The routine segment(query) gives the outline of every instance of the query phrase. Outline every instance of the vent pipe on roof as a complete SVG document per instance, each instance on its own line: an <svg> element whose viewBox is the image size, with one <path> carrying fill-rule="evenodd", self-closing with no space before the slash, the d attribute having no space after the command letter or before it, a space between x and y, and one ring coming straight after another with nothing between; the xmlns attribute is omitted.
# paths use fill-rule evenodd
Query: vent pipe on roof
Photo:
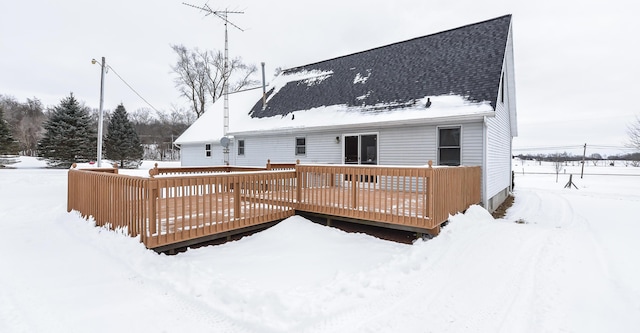
<svg viewBox="0 0 640 333"><path fill-rule="evenodd" d="M261 62L262 72L262 81L263 95L262 94L263 111L266 107L266 89L265 70L265 62Z"/></svg>

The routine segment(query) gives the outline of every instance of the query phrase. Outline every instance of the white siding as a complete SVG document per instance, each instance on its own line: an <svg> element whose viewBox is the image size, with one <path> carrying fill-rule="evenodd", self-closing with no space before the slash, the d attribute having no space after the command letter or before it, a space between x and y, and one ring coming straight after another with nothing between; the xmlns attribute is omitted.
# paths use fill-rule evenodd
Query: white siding
<svg viewBox="0 0 640 333"><path fill-rule="evenodd" d="M511 172L512 138L517 135L517 121L515 95L515 86L513 56L513 48L512 31L510 27L505 56L502 68L504 78L501 82L498 91L498 98L496 109L495 117L486 119L486 137L487 141L486 152L486 163L485 174L487 178L485 196L483 200L486 208L493 211L506 197L511 189ZM504 101L500 100L500 91L504 91Z"/></svg>
<svg viewBox="0 0 640 333"><path fill-rule="evenodd" d="M238 165L253 166L264 166L269 159L273 162L294 162L298 159L303 163L321 163L342 164L343 134L378 133L378 164L383 165L426 165L429 160L437 161L436 125L417 125L415 126L389 127L384 128L366 127L355 130L348 130L328 132L315 132L304 134L291 133L279 135L251 136L244 137L238 136L234 139L234 147L239 139L245 141L245 156L237 156L237 148L231 147L232 159ZM482 165L482 146L483 142L482 123L478 121L471 123L448 123L442 125L451 126L461 126L462 130L461 146L462 164L467 165ZM295 137L306 137L306 155L295 155Z"/></svg>
<svg viewBox="0 0 640 333"><path fill-rule="evenodd" d="M379 145L379 163L382 165L426 165L429 160L436 161L436 133L435 126L406 126L404 127L398 127L382 129L381 128L378 141Z"/></svg>
<svg viewBox="0 0 640 333"><path fill-rule="evenodd" d="M511 187L512 173L512 138L517 134L515 95L515 87L513 57L513 47L511 31L510 29L503 67L504 78L499 88L495 116L487 119L487 125L486 170L487 182L486 195L484 202L487 209L492 210L496 208L506 196ZM504 89L504 103L500 99L500 91ZM497 200L492 200L495 196Z"/></svg>
<svg viewBox="0 0 640 333"><path fill-rule="evenodd" d="M300 159L301 163L321 163L342 164L342 141L341 132L329 132L327 133L313 133L306 135L307 154L304 156L296 156L296 159ZM335 141L337 136L339 138L339 142Z"/></svg>
<svg viewBox="0 0 640 333"><path fill-rule="evenodd" d="M462 150L462 160L461 164L467 166L482 166L483 162L483 123L479 121L474 123L467 123L462 125L462 136L461 140Z"/></svg>
<svg viewBox="0 0 640 333"><path fill-rule="evenodd" d="M250 166L263 166L270 160L275 163L292 163L299 159L303 163L341 163L341 143L336 143L336 137L341 137L340 132L326 132L322 133L305 133L261 136L240 137L236 137L234 141L245 140L245 152L244 156L237 156L237 148L232 150L237 165ZM295 139L298 137L306 137L306 155L295 155Z"/></svg>
<svg viewBox="0 0 640 333"><path fill-rule="evenodd" d="M234 138L234 146L231 152L235 157L236 164L242 166L265 166L268 160L270 159L274 162L288 162L291 160L285 160L284 157L289 149L293 153L293 142L289 143L282 139L276 136L246 137L239 136ZM240 140L244 140L244 155L238 155L237 145Z"/></svg>
<svg viewBox="0 0 640 333"><path fill-rule="evenodd" d="M437 128L440 126L461 126L461 164L482 166L482 122L475 122L473 123L445 123L437 125L433 125L411 126L388 128L380 130L379 144L380 160L380 165L426 165L430 159L435 164L437 164Z"/></svg>
<svg viewBox="0 0 640 333"><path fill-rule="evenodd" d="M510 187L511 177L511 145L510 124L507 111L499 101L496 111L496 116L492 118L487 119L487 166L486 170L487 180L487 198L490 198L506 188Z"/></svg>
<svg viewBox="0 0 640 333"><path fill-rule="evenodd" d="M265 166L268 160L277 163L293 163L299 159L301 163L321 163L342 164L343 134L378 133L378 164L383 165L426 165L430 160L437 164L437 130L439 126L461 126L461 160L462 165L483 166L483 121L458 123L452 122L435 125L424 125L393 127L363 127L358 129L327 132L291 133L276 135L236 136L230 146L229 161L231 165L250 166ZM488 159L488 179L492 180L489 199L501 189L509 186L511 169L503 170L505 165L510 166L510 145L505 149L500 143L510 142L510 135L504 135L504 126L499 124L508 118L503 107L500 107L495 118L488 119L491 142L497 142L488 149L491 155ZM224 158L220 144L212 144L212 157L205 157L205 144L184 144L181 148L181 161L183 166L211 166L224 165ZM295 155L295 137L306 137L306 155ZM237 140L245 140L245 154L238 157ZM484 195L484 180L482 186ZM508 159L509 163L503 163Z"/></svg>
<svg viewBox="0 0 640 333"><path fill-rule="evenodd" d="M222 147L218 144L211 144L211 157L207 157L205 153L205 143L200 143L196 144L182 144L180 148L181 166L217 166L224 165L224 162L222 152Z"/></svg>

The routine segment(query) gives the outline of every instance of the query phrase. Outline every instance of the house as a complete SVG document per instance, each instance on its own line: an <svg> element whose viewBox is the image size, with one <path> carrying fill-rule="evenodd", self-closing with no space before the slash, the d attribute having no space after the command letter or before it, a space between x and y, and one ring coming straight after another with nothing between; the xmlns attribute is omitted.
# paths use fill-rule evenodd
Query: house
<svg viewBox="0 0 640 333"><path fill-rule="evenodd" d="M285 162L379 165L426 165L430 159L437 165L459 165L482 166L482 204L492 212L507 197L512 185L511 170L512 140L517 134L517 126L511 14L485 21L356 53L285 70L269 84L264 95L262 88L229 95L228 134L223 129L223 102L217 103L176 140L181 149L182 166L201 166L229 164L244 166L264 166L267 160Z"/></svg>

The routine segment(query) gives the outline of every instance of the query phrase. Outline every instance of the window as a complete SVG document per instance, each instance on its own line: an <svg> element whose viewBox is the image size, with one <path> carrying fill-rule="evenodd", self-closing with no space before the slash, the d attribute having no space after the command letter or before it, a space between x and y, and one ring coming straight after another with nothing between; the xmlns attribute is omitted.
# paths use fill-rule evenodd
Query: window
<svg viewBox="0 0 640 333"><path fill-rule="evenodd" d="M245 140L238 140L238 155L244 155L245 153Z"/></svg>
<svg viewBox="0 0 640 333"><path fill-rule="evenodd" d="M367 164L374 165L378 164L377 159L378 148L377 141L377 134L356 134L352 135L344 135L344 151L344 164Z"/></svg>
<svg viewBox="0 0 640 333"><path fill-rule="evenodd" d="M438 128L438 165L459 166L461 163L461 149L460 145L461 131L461 127L451 127L447 128Z"/></svg>
<svg viewBox="0 0 640 333"><path fill-rule="evenodd" d="M205 144L205 156L207 157L211 157L211 144Z"/></svg>
<svg viewBox="0 0 640 333"><path fill-rule="evenodd" d="M306 138L302 137L297 137L295 140L295 155L306 155Z"/></svg>

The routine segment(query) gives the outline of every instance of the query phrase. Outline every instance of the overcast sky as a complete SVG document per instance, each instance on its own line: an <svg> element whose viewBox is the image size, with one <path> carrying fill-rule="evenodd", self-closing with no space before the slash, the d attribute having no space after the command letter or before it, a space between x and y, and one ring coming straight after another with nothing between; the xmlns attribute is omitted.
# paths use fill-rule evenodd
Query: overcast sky
<svg viewBox="0 0 640 333"><path fill-rule="evenodd" d="M211 0L207 3L212 9L241 11L245 14L230 14L229 20L245 30L229 29L230 57L241 56L246 63L266 62L267 79L272 78L276 67L288 68L332 58L513 13L516 89L519 135L514 141L517 154L531 147L562 147L555 150L582 153L564 148L584 145L621 147L627 142L626 128L640 113L636 99L640 90L640 24L638 4L632 0L586 1L552 0L527 1L433 0L356 1L334 0L312 1ZM46 106L55 106L71 92L89 107L98 108L100 92L100 65L91 65L91 59L101 57L156 109L169 110L173 105L188 108L188 103L177 95L170 67L177 61L170 44L181 44L202 49L224 49L224 27L222 20L181 4L183 0L120 0L104 1L82 0L1 1L0 6L0 94L12 96L23 102L36 96ZM147 105L113 74L108 73L105 80L105 109L114 109L120 102L131 112ZM202 6L207 2L189 0L191 4ZM611 153L624 152L619 149L605 149Z"/></svg>

